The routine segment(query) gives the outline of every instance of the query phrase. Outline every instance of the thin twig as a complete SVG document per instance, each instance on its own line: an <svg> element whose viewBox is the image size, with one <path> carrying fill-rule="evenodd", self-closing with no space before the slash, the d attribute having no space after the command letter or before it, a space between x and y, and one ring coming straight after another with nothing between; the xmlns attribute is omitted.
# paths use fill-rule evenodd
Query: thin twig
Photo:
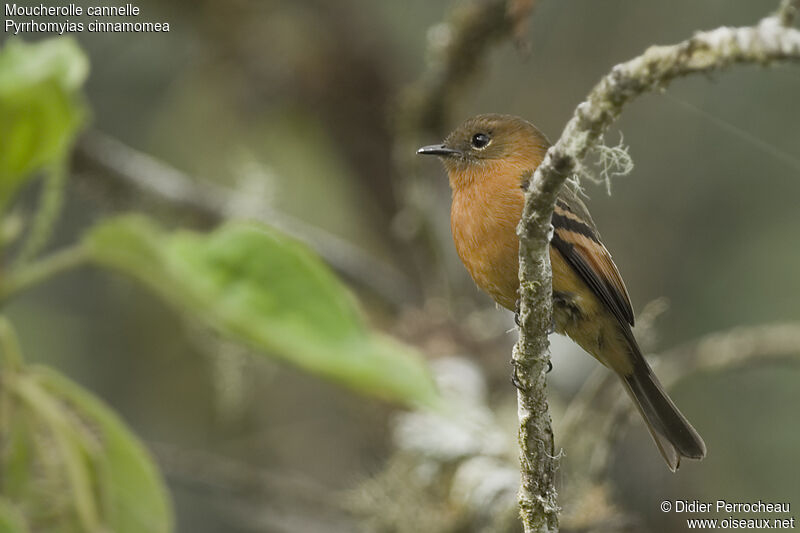
<svg viewBox="0 0 800 533"><path fill-rule="evenodd" d="M659 371L663 376L663 381L666 386L670 386L686 375L699 371L705 371L747 365L756 359L771 358L783 358L789 356L800 356L800 322L790 322L756 326L740 327L726 331L707 335L688 345L670 350L661 354L657 359Z"/></svg>
<svg viewBox="0 0 800 533"><path fill-rule="evenodd" d="M311 479L296 473L270 471L215 453L198 449L188 449L162 442L148 442L148 447L153 453L166 476L174 483L213 495L213 503L230 515L230 520L240 527L255 531L328 531L335 532L352 530L351 519L336 498L339 494Z"/></svg>
<svg viewBox="0 0 800 533"><path fill-rule="evenodd" d="M769 16L753 27L733 28L725 27L695 34L692 38L672 46L653 46L638 57L614 67L591 92L586 101L579 105L563 133L537 169L526 195L525 207L518 230L520 238L521 320L520 338L513 355L523 387L518 394L522 481L520 493L520 505L525 531L557 532L558 521L554 475L557 465L552 453L553 437L545 390L545 370L549 355L547 332L551 319L552 274L549 262L548 245L552 228L550 221L556 197L565 181L579 166L584 157L595 147L603 134L619 115L625 105L644 92L661 89L678 77L717 70L736 64L767 64L778 61L800 61L800 32L782 24L786 17Z"/></svg>
<svg viewBox="0 0 800 533"><path fill-rule="evenodd" d="M185 449L168 443L151 441L147 445L153 452L167 475L176 477L185 482L206 487L216 492L236 494L248 494L252 496L265 496L273 494L290 493L293 499L301 498L309 504L331 506L331 489L298 474L279 473L257 468L233 458L199 449Z"/></svg>
<svg viewBox="0 0 800 533"><path fill-rule="evenodd" d="M107 177L115 179L130 188L168 201L170 205L187 208L204 214L216 220L232 218L249 218L268 224L307 244L337 271L357 283L373 291L391 305L400 305L408 302L416 292L405 275L392 266L376 258L348 241L286 214L277 211L262 202L258 202L238 191L194 178L145 153L138 151L107 135L95 131L87 134L80 140L77 149L80 155L87 158L107 171Z"/></svg>
<svg viewBox="0 0 800 533"><path fill-rule="evenodd" d="M0 283L0 303L1 303L21 292L50 278L57 274L80 266L88 261L88 255L85 249L79 245L74 245L39 259L34 262L16 269L5 276Z"/></svg>

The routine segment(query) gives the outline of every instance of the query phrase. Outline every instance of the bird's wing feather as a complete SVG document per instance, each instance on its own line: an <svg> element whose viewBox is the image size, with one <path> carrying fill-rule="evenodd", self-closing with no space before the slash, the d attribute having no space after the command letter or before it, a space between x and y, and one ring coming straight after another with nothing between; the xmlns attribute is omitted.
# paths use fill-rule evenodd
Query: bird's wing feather
<svg viewBox="0 0 800 533"><path fill-rule="evenodd" d="M554 236L551 242L605 305L623 325L634 325L634 317L630 299L623 281L608 251L602 243L600 237L585 205L569 187L565 186L559 196L553 215Z"/></svg>

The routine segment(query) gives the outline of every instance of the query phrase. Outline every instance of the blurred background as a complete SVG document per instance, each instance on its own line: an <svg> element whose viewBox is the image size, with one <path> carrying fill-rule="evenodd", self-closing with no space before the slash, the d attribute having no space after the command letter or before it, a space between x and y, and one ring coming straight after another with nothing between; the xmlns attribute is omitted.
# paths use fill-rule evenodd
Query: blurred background
<svg viewBox="0 0 800 533"><path fill-rule="evenodd" d="M140 0L141 20L170 22L170 33L75 33L92 66L84 89L92 118L73 155L65 205L50 248L74 241L91 223L130 209L148 213L166 227L208 230L223 218L261 218L310 245L358 297L368 324L418 348L431 362L455 356L474 362L486 387L486 402L507 440L509 464L515 464L515 392L509 381L514 318L475 288L456 256L449 233L449 192L444 172L436 160L415 160L414 148L439 141L463 119L481 112L511 113L531 120L554 141L577 105L605 72L651 45L678 42L700 29L753 24L776 7L776 1L511 1L520 13L509 28L477 37L456 65L471 73L451 87L438 82L454 34L489 2L422 0L391 2L302 0L230 1ZM3 311L17 328L27 360L53 366L109 403L152 452L166 480L175 510L177 531L194 533L271 531L404 531L420 517L403 524L403 516L443 514L429 531L478 531L458 518L459 508L435 490L393 500L401 510L381 516L377 485L397 483L397 424L402 408L354 392L274 359L259 357L187 319L131 279L92 267L68 272L9 301ZM800 69L781 66L745 67L675 82L666 93L646 95L629 107L605 141L615 146L623 135L636 166L607 187L584 182L593 216L625 279L636 312L655 308L643 334L648 351L662 354L732 328L800 322ZM800 367L756 345L746 362L685 372L673 364L672 397L707 441L709 456L670 475L638 419L619 431L605 469L603 505L626 520L579 531L684 531L684 516L659 512L661 499L787 502L800 509L800 423ZM568 340L552 336L553 370L549 377L557 448L561 445L558 428L568 404L597 364ZM176 171L210 195L210 202L173 201L157 187ZM564 493L581 482L582 464L566 447L560 484ZM34 206L38 189L34 183L23 190L19 205ZM566 513L591 506L566 499ZM798 345L780 348L778 355L798 356ZM741 350L736 341L721 349Z"/></svg>

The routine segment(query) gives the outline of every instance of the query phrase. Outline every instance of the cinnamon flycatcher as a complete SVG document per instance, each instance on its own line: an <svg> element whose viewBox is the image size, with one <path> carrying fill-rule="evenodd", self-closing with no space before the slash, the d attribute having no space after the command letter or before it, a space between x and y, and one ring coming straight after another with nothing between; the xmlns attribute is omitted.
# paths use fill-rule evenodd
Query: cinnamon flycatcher
<svg viewBox="0 0 800 533"><path fill-rule="evenodd" d="M603 244L587 208L574 191L564 185L558 197L552 218L554 231L549 250L552 272L554 331L567 335L598 360L617 374L642 416L659 450L673 472L679 467L681 456L700 460L707 454L703 440L665 392L643 356L631 331L634 316L627 290L610 254ZM451 133L442 144L419 148L418 153L439 156L447 171L452 192L451 228L457 252L476 284L502 306L515 311L518 299L518 262L519 246L516 230L524 205L524 189L551 144L538 129L523 119L508 115L486 114L469 119Z"/></svg>

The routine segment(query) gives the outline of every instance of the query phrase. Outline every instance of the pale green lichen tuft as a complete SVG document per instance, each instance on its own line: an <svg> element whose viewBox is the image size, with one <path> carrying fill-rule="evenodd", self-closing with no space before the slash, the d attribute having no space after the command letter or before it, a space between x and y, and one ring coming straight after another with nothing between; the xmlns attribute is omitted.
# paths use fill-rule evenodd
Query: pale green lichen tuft
<svg viewBox="0 0 800 533"><path fill-rule="evenodd" d="M620 140L618 144L614 146L610 146L606 145L602 136L601 136L593 150L597 158L596 165L599 170L599 176L595 176L591 174L584 172L584 176L596 183L605 183L608 195L611 195L611 183L613 178L630 174L634 168L634 164L632 158L629 153L629 147L624 144L624 138L620 131Z"/></svg>

